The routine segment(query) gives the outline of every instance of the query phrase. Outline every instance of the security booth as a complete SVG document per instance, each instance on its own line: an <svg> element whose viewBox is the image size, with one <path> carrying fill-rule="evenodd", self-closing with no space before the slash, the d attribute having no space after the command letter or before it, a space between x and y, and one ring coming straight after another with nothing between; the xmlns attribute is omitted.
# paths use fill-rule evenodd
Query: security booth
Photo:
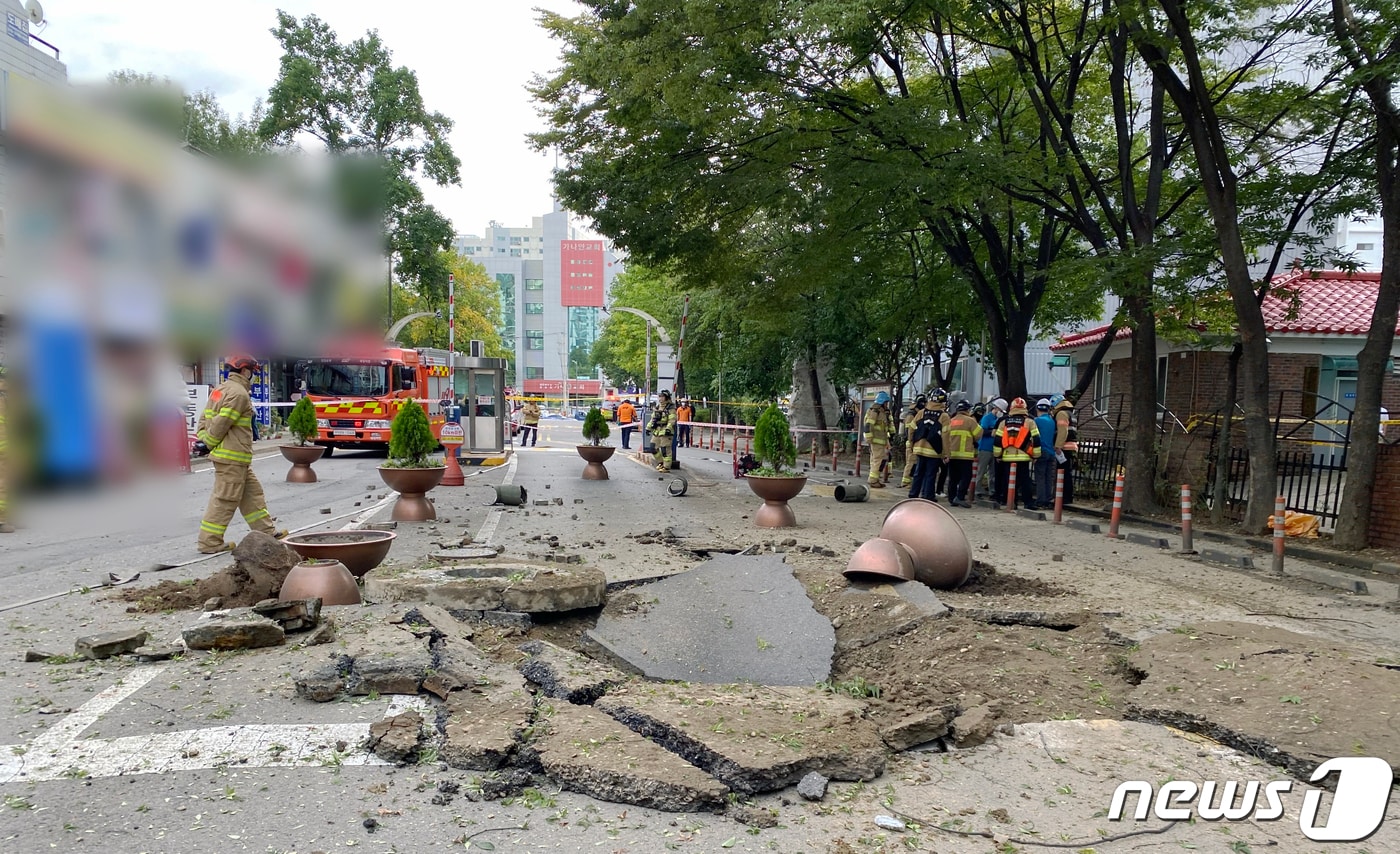
<svg viewBox="0 0 1400 854"><path fill-rule="evenodd" d="M456 367L459 376L465 372L465 385L461 390L463 403L460 423L465 433L465 441L461 449L463 457L482 458L503 454L505 449L506 422L510 415L505 395L505 375L507 359L467 356ZM472 462L480 463L482 459L473 459Z"/></svg>

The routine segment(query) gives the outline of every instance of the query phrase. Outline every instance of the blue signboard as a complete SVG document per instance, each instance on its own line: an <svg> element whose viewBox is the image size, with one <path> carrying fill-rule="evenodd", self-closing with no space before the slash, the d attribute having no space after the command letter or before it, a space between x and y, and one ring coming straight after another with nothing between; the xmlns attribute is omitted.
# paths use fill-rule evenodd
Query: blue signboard
<svg viewBox="0 0 1400 854"><path fill-rule="evenodd" d="M1344 394L1344 399L1355 399L1357 395L1356 396L1356 392L1348 392Z"/></svg>

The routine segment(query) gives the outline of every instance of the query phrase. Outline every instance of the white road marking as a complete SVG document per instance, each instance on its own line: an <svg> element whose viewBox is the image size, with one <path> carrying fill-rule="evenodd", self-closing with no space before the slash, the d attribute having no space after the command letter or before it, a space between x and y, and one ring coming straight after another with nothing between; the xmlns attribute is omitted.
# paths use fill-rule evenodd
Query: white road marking
<svg viewBox="0 0 1400 854"><path fill-rule="evenodd" d="M227 765L250 767L285 766L381 765L390 764L363 749L371 726L366 723L338 724L237 725L109 739L76 740L46 750L32 744L22 756L0 757L0 784L12 782L39 782L78 777L86 779L204 769ZM345 742L345 751L337 750L337 742Z"/></svg>
<svg viewBox="0 0 1400 854"><path fill-rule="evenodd" d="M229 725L109 739L79 739L78 735L166 668L162 666L140 669L100 693L28 745L0 746L0 785L16 781L39 782L78 777L93 778L206 769L235 764L245 767L304 767L346 765L357 766L390 764L365 750L370 723ZM412 709L430 720L436 715L432 702L423 695L391 695L384 717L391 717ZM338 742L345 742L345 750L337 749Z"/></svg>
<svg viewBox="0 0 1400 854"><path fill-rule="evenodd" d="M493 508L472 542L486 546L494 535L504 512L502 508ZM507 471L502 481L502 485L511 485L518 468L518 456L512 455L507 467Z"/></svg>
<svg viewBox="0 0 1400 854"><path fill-rule="evenodd" d="M32 744L34 750L47 750L59 747L73 741L104 714L151 681L166 668L162 666L137 668L118 683L104 690L85 703L74 712L36 738Z"/></svg>
<svg viewBox="0 0 1400 854"><path fill-rule="evenodd" d="M351 521L341 528L341 530L357 530L365 525L382 509L397 500L398 492L392 492L386 497L367 509L357 514Z"/></svg>

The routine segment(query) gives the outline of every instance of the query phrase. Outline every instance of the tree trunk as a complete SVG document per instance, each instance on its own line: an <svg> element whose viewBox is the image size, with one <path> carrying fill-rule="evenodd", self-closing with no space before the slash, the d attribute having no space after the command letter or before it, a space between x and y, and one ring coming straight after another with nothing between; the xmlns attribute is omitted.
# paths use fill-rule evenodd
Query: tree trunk
<svg viewBox="0 0 1400 854"><path fill-rule="evenodd" d="M1382 198L1383 240L1383 256L1381 280L1366 342L1358 355L1356 406L1352 417L1346 457L1347 472L1340 506L1348 509L1338 518L1333 543L1341 548L1358 549L1369 546L1369 530L1378 454L1379 414L1385 377L1385 365L1392 349L1400 304L1400 181L1396 181L1396 169L1388 170L1387 192Z"/></svg>
<svg viewBox="0 0 1400 854"><path fill-rule="evenodd" d="M1237 317L1241 355L1240 364L1247 443L1250 451L1250 496L1242 528L1253 533L1264 531L1278 486L1274 431L1269 415L1269 371L1266 331L1239 225L1238 179L1231 166L1231 157L1238 154L1226 139L1205 71L1207 63L1197 45L1183 0L1156 0L1166 17L1168 40L1179 52L1170 58L1160 32L1148 33L1137 20L1130 23L1133 40L1140 54L1175 105L1195 155L1196 165L1216 233L1226 285ZM1189 84L1178 75L1177 67L1185 73Z"/></svg>
<svg viewBox="0 0 1400 854"><path fill-rule="evenodd" d="M1217 431L1217 442L1215 457L1215 478L1212 487L1212 499L1211 520L1214 525L1222 525L1225 520L1225 511L1228 493L1230 459L1233 423L1233 416L1238 390L1239 363L1241 352L1240 346L1236 344L1228 358L1226 395L1221 418L1221 423Z"/></svg>
<svg viewBox="0 0 1400 854"><path fill-rule="evenodd" d="M1133 324L1128 425L1126 441L1124 511L1141 514L1155 514L1161 512L1155 489L1158 459L1157 452L1157 350L1155 322L1149 286L1124 299L1124 303Z"/></svg>
<svg viewBox="0 0 1400 854"><path fill-rule="evenodd" d="M1023 340L1018 342L1005 342L1002 347L1005 354L1004 365L998 365L998 378L1000 395L1008 400L1026 395L1027 381L1025 366L1025 344Z"/></svg>

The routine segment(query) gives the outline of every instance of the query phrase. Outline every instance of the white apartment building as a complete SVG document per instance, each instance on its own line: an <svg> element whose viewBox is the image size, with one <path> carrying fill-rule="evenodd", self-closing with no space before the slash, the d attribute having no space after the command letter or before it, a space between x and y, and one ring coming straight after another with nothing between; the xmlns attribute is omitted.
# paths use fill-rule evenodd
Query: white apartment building
<svg viewBox="0 0 1400 854"><path fill-rule="evenodd" d="M581 238L569 215L557 205L554 211L533 219L530 228L506 227L492 220L483 237L463 234L453 239L456 251L482 265L499 286L504 320L500 331L502 344L513 354L506 383L520 393L555 398L597 397L602 394L602 381L587 371L589 351L601 330L603 310L614 279L622 269L606 240Z"/></svg>

